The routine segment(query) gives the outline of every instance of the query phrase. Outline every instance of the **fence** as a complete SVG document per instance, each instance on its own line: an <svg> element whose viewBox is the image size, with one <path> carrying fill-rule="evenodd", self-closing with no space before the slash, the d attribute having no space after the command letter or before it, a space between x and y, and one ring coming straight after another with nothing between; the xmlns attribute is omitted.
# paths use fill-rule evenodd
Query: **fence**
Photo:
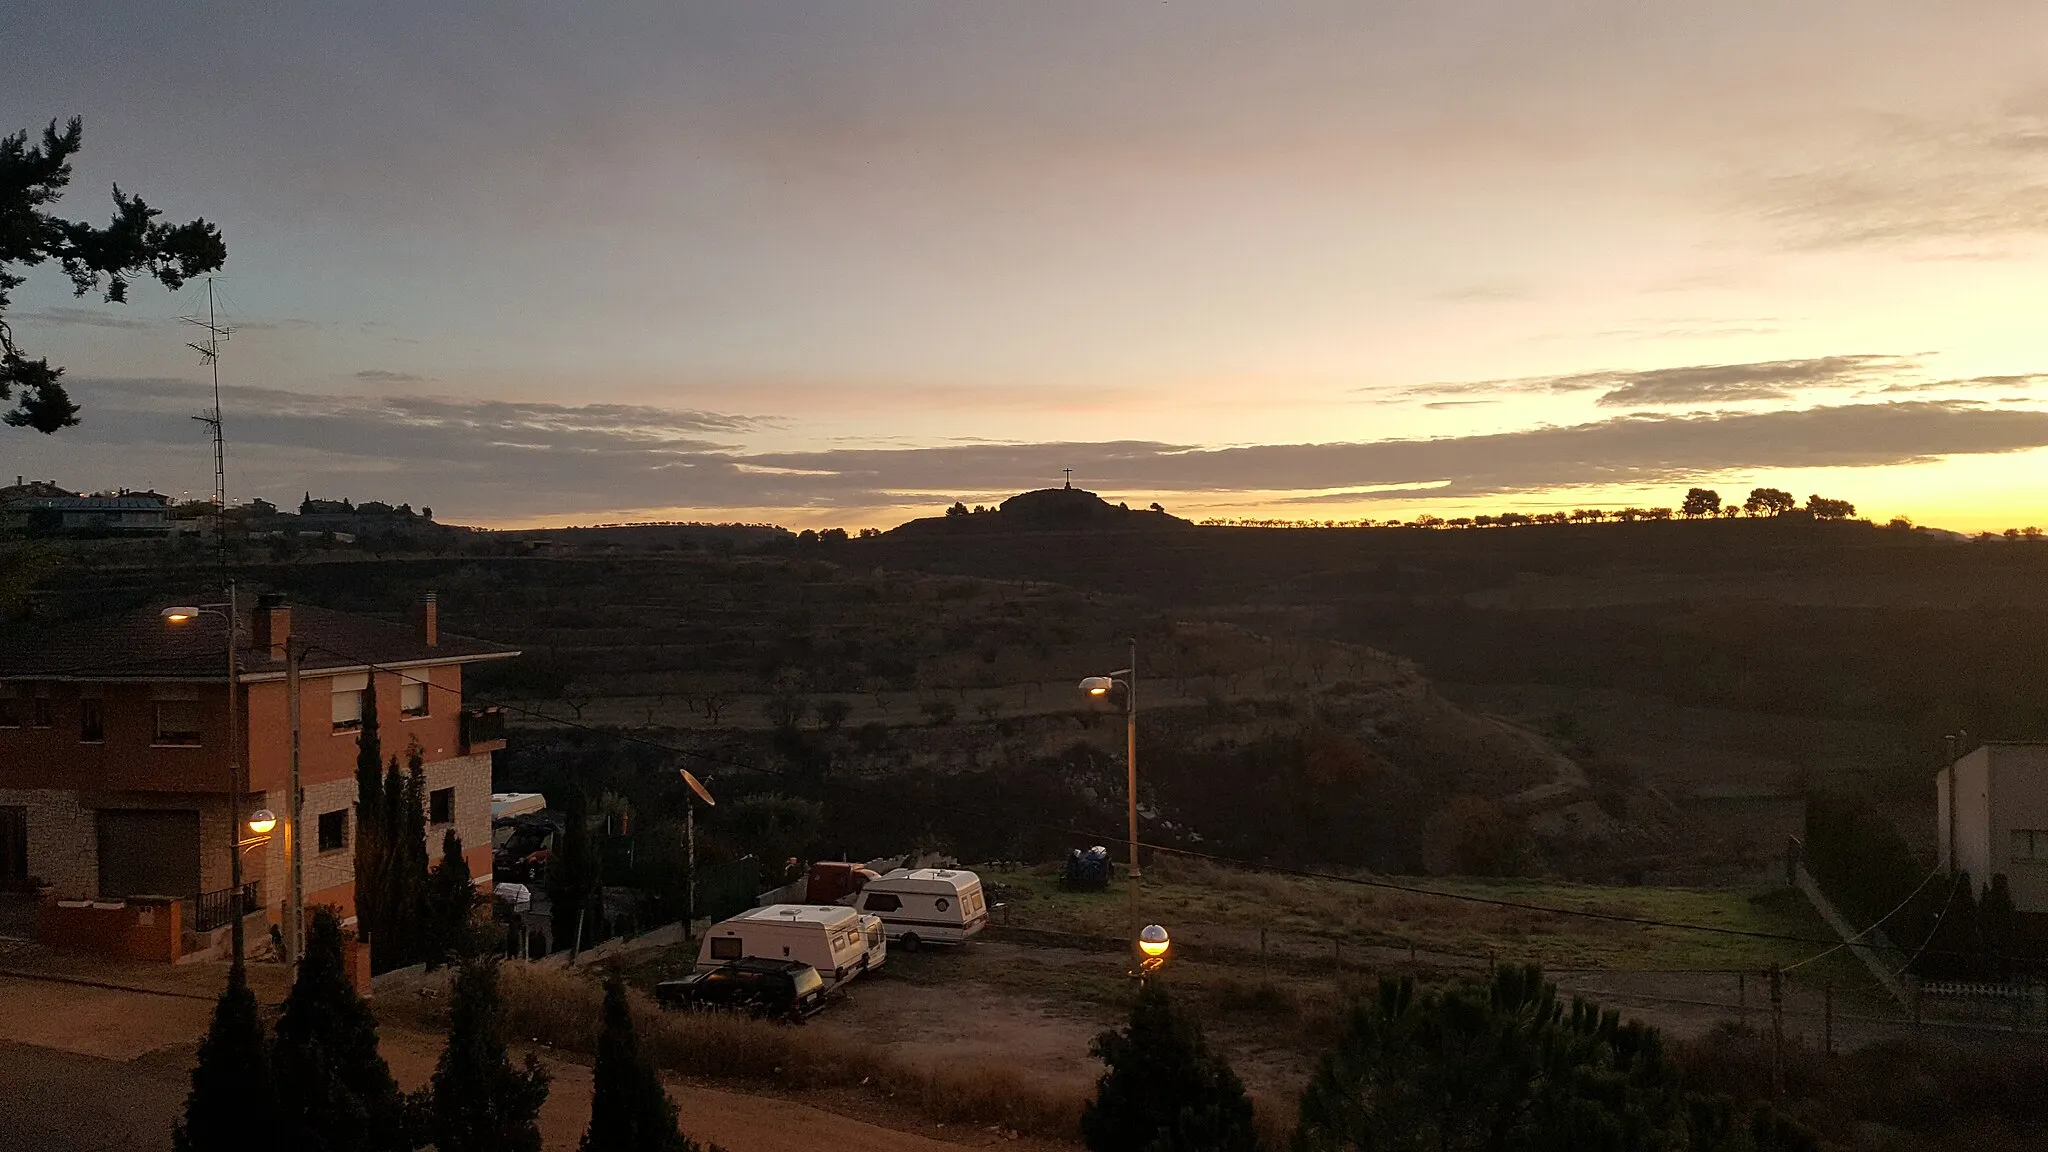
<svg viewBox="0 0 2048 1152"><path fill-rule="evenodd" d="M191 930L198 933L206 933L246 916L263 906L259 897L260 881L253 881L244 884L240 889L224 889L199 895L192 900L193 909Z"/></svg>

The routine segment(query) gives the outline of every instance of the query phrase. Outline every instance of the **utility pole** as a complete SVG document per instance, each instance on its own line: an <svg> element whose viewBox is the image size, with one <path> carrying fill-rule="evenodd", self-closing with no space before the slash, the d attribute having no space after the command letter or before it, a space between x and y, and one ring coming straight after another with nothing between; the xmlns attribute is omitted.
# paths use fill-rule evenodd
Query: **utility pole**
<svg viewBox="0 0 2048 1152"><path fill-rule="evenodd" d="M286 840L288 883L284 931L287 962L296 964L303 946L303 845L302 830L303 790L301 784L301 697L300 670L303 647L296 637L288 635L285 641L287 707L289 718L288 810Z"/></svg>
<svg viewBox="0 0 2048 1152"><path fill-rule="evenodd" d="M1944 737L1946 765L1945 775L1948 787L1947 839L1948 843L1947 868L1952 876L1957 873L1957 841L1959 825L1958 814L1959 795L1957 759L1960 740L1960 735L1949 735Z"/></svg>
<svg viewBox="0 0 2048 1152"><path fill-rule="evenodd" d="M1782 968L1774 964L1769 973L1771 997L1773 1041L1772 1060L1772 1087L1774 1106L1782 1106L1784 1094L1784 1053Z"/></svg>
<svg viewBox="0 0 2048 1152"><path fill-rule="evenodd" d="M245 956L245 938L244 917L249 910L243 905L243 879L241 835L245 792L241 767L240 736L242 721L238 707L239 655L239 618L237 589L233 580L226 583L227 599L227 689L229 780L230 895L231 939L232 964L237 970L243 967Z"/></svg>
<svg viewBox="0 0 2048 1152"><path fill-rule="evenodd" d="M1126 685L1127 739L1127 772L1129 863L1129 925L1134 934L1139 925L1138 905L1140 881L1137 798L1137 676L1136 672L1137 650L1135 637L1129 640L1129 661Z"/></svg>

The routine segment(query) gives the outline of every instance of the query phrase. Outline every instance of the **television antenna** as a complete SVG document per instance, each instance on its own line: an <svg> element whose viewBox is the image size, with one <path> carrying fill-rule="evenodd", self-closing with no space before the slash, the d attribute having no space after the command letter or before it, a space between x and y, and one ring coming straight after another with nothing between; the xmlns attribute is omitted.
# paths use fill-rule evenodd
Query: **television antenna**
<svg viewBox="0 0 2048 1152"><path fill-rule="evenodd" d="M186 346L200 354L203 363L212 369L213 405L210 411L191 417L209 427L212 442L214 465L213 518L222 575L225 581L227 562L227 546L225 533L224 444L219 369L219 344L231 338L231 329L217 322L213 276L206 277L208 306L206 317L186 316L180 319L185 323L195 325L206 334L201 341L188 342Z"/></svg>

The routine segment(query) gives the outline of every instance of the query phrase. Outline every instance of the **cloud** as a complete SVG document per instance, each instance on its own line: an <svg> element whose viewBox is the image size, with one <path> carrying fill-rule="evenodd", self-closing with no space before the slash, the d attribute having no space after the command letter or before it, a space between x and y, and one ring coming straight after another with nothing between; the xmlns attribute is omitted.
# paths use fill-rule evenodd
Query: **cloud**
<svg viewBox="0 0 2048 1152"><path fill-rule="evenodd" d="M1862 386L1881 376L1912 370L1920 361L1914 356L1858 354L1775 361L1696 365L1645 370L1606 370L1564 375L1422 385L1396 391L1397 398L1435 399L1428 407L1481 401L1453 401L1439 398L1478 395L1498 398L1510 395L1554 395L1602 391L1596 403L1605 407L1677 406L1789 399L1797 388L1829 388Z"/></svg>
<svg viewBox="0 0 2048 1152"><path fill-rule="evenodd" d="M1739 402L1790 398L1792 388L1839 387L1861 384L1873 376L1909 368L1915 361L1905 357L1872 355L1847 355L1808 359L1736 364L1708 365L1653 370L1618 377L1619 386L1601 396L1596 403L1608 407Z"/></svg>
<svg viewBox="0 0 2048 1152"><path fill-rule="evenodd" d="M1439 292L1435 298L1442 301L1476 303L1509 303L1526 301L1534 298L1534 293L1525 285L1502 281L1492 281L1471 284Z"/></svg>
<svg viewBox="0 0 2048 1152"><path fill-rule="evenodd" d="M124 330L135 330L158 326L159 322L79 307L54 306L38 309L21 311L15 314L15 318L43 325L83 327Z"/></svg>
<svg viewBox="0 0 2048 1152"><path fill-rule="evenodd" d="M1976 243L2048 232L2048 100L1998 114L1956 124L1896 116L1870 118L1861 134L1845 147L1804 168L1751 176L1740 196L1798 250L1931 241ZM1989 253L1965 247L1967 255L2002 258L1996 250Z"/></svg>
<svg viewBox="0 0 2048 1152"><path fill-rule="evenodd" d="M751 451L745 442L776 426L756 417L642 405L513 403L444 397L335 397L231 386L223 389L231 492L280 498L303 490L432 505L449 518L487 521L565 519L627 507L729 510L750 519L948 502L957 496L1040 488L1069 465L1089 487L1128 494L1261 492L1283 494L1428 492L1449 498L1533 492L1574 486L1673 483L1726 470L1887 466L1962 454L2004 453L2048 446L2048 410L1981 405L1964 399L1852 403L1790 411L1621 416L1582 424L1430 439L1216 448L1161 442L954 443L928 447L838 446L801 451ZM188 425L208 394L193 381L80 380L87 422L47 448L38 437L19 470L197 490L210 480L205 446Z"/></svg>
<svg viewBox="0 0 2048 1152"><path fill-rule="evenodd" d="M2004 388L2028 388L2048 379L2048 374L2019 374L2015 375L1992 375L1969 378L1918 382L1904 382L1891 384L1877 390L1878 394L1894 394Z"/></svg>
<svg viewBox="0 0 2048 1152"><path fill-rule="evenodd" d="M354 378L367 383L382 384L406 384L423 382L426 378L417 374L379 369L364 369L353 373Z"/></svg>
<svg viewBox="0 0 2048 1152"><path fill-rule="evenodd" d="M1581 485L1669 482L1733 468L1869 467L1913 463L1955 454L1998 453L2048 446L2048 411L1994 411L1961 400L1828 406L1794 411L1627 416L1585 424L1436 439L1207 449L1152 443L1016 445L978 448L761 454L750 461L786 467L830 469L846 484L903 485L929 490L994 491L1033 485L1053 466L1071 465L1093 485L1124 491L1296 491L1383 486L1430 487L1451 496L1526 492Z"/></svg>

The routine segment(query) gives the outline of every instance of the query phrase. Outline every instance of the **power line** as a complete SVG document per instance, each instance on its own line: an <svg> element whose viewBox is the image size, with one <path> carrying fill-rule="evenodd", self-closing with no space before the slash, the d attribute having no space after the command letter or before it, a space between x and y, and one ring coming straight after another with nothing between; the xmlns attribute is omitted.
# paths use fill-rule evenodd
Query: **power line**
<svg viewBox="0 0 2048 1152"><path fill-rule="evenodd" d="M1529 912L1732 937L1818 945L1838 943L1818 938L1554 906L1442 890L1385 880L1285 866L1140 840L1140 848L1251 870ZM743 772L758 772L764 769L620 731L554 717L527 707L486 700L478 702L575 729L695 759L699 762ZM1083 838L1107 841L1118 838L1102 832L1083 830L933 802L922 803L926 809ZM461 693L461 688L437 684L401 669L387 667L323 645L329 652L372 671L386 673L445 692ZM878 792L841 781L825 781L822 786L872 795Z"/></svg>
<svg viewBox="0 0 2048 1152"><path fill-rule="evenodd" d="M1935 873L1931 873L1914 893L1869 928L1846 941L1564 907L1450 891L1382 879L1295 867L1139 840L1139 846L1152 851L1248 870L1527 912L1728 937L1825 946L1825 951L1788 966L1787 970L1809 964L1863 937L1908 905ZM471 697L474 702L565 727L691 759L701 763L740 772L764 772L768 769L618 730L561 718L518 704ZM1117 834L1081 829L925 800L924 809L1105 843L1121 837ZM462 688L433 682L428 678L325 645L310 645L372 672L387 674L462 698ZM844 781L826 780L820 786L857 794L880 795L880 791ZM1923 944L1920 954L1980 955L1958 950L1932 949ZM901 805L903 797L893 794L887 798Z"/></svg>

